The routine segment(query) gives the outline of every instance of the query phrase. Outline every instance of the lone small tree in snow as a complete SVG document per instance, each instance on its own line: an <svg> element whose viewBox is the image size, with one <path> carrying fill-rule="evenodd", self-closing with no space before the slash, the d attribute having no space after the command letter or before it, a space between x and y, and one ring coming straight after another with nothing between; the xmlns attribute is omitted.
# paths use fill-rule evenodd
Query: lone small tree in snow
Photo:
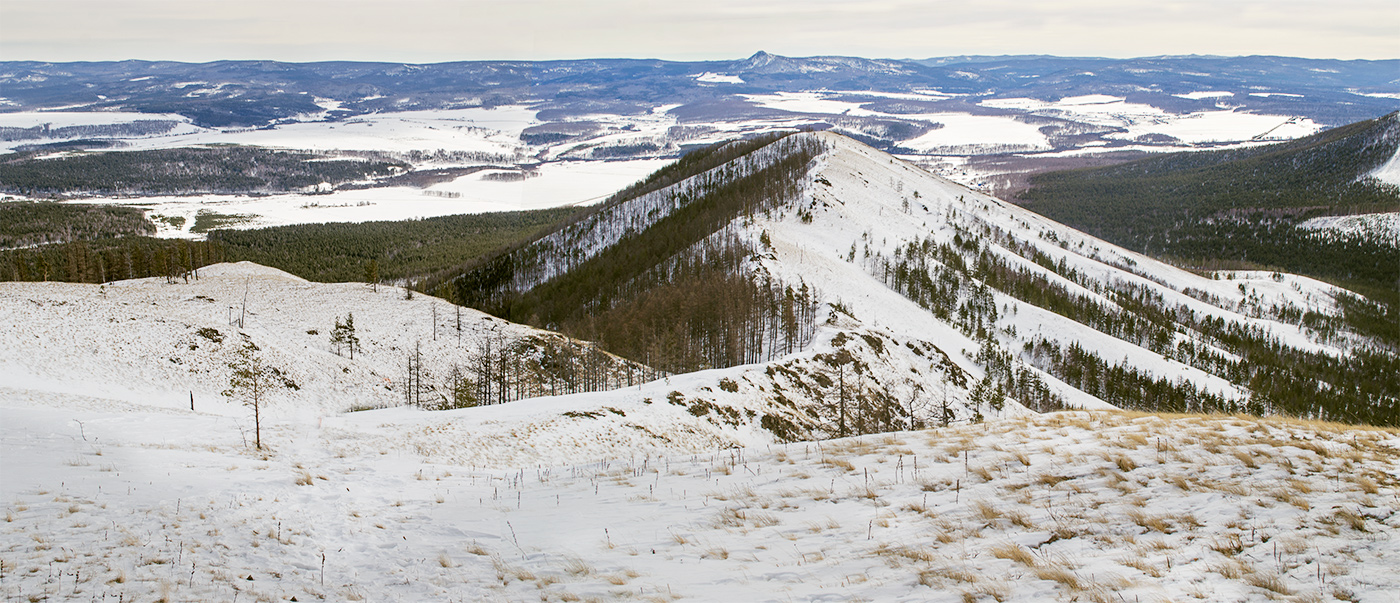
<svg viewBox="0 0 1400 603"><path fill-rule="evenodd" d="M271 385L272 372L257 353L259 348L251 341L245 341L243 347L238 350L234 361L228 365L234 370L229 381L229 388L222 392L224 396L242 400L243 404L252 408L254 414L256 447L261 451L260 428L260 409Z"/></svg>
<svg viewBox="0 0 1400 603"><path fill-rule="evenodd" d="M377 259L372 259L365 265L365 281L371 285L373 291L377 292L377 285L380 279L379 276L379 267Z"/></svg>
<svg viewBox="0 0 1400 603"><path fill-rule="evenodd" d="M359 346L358 339L355 332L355 327L353 321L353 313L349 313L343 323L337 317L335 325L330 336L330 342L336 354L340 356L342 347L348 351L349 356L352 361L355 352Z"/></svg>

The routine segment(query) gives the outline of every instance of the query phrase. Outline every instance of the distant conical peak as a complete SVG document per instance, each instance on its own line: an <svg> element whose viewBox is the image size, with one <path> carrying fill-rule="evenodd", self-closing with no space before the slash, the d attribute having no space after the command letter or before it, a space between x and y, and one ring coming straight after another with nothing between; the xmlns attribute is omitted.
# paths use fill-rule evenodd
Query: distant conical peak
<svg viewBox="0 0 1400 603"><path fill-rule="evenodd" d="M765 52L767 51L760 50L743 62L746 67L751 69L766 66L784 57L782 57Z"/></svg>

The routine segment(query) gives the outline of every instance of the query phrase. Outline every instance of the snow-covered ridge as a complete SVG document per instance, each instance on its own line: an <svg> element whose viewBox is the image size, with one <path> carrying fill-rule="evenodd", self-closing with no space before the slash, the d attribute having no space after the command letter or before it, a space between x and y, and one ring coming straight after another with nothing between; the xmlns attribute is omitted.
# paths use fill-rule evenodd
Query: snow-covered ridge
<svg viewBox="0 0 1400 603"><path fill-rule="evenodd" d="M529 246L524 264L516 266L512 285L516 290L523 291L565 273L620 241L623 237L645 230L668 216L674 211L699 198L710 188L754 174L798 149L806 141L810 141L810 135L799 134L783 138L724 164L665 187L603 208L579 221L544 237Z"/></svg>
<svg viewBox="0 0 1400 603"><path fill-rule="evenodd" d="M1335 287L1293 275L1239 273L1220 280L1196 275L1120 248L926 172L859 143L834 134L816 133L827 149L810 172L808 189L796 203L811 211L808 222L791 213L754 221L752 229L768 233L775 251L764 266L781 281L811 283L831 301L840 301L865 323L903 335L935 341L953 357L973 358L979 344L891 289L876 276L880 258L896 258L901 247L927 239L951 245L956 237L978 239L993 255L1110 308L1117 308L1106 295L1115 288L1132 287L1161 296L1167 307L1180 306L1204 316L1254 327L1300 349L1343 355L1346 347L1319 343L1301 327L1266 316L1262 309L1288 306L1331 314ZM994 290L995 303L1002 310L994 332L1013 353L1035 338L1074 343L1166 379L1184 380L1229 399L1241 399L1245 392L1226 380ZM1090 290L1022 257L1000 240L1032 248L1096 288ZM1074 405L1093 402L1069 388L1056 386ZM982 369L969 367L979 377Z"/></svg>
<svg viewBox="0 0 1400 603"><path fill-rule="evenodd" d="M9 391L47 395L76 395L105 400L113 408L188 409L192 404L197 412L242 417L246 411L220 394L229 387L229 364L246 340L257 346L268 365L276 368L285 386L276 388L264 412L273 416L328 415L356 408L376 408L403 404L405 360L417 348L436 396L452 366L467 367L479 345L489 340L498 346L527 341L567 341L557 334L501 321L472 309L458 308L426 295L405 299L402 289L353 283L315 284L280 271L248 263L211 265L198 271L198 278L171 283L159 278L115 282L106 285L0 282L0 314L9 317L0 326L0 372ZM335 324L353 314L360 346L353 358L335 353L329 338Z"/></svg>
<svg viewBox="0 0 1400 603"><path fill-rule="evenodd" d="M225 396L237 351L250 341L278 377L261 410L272 448L284 447L277 430L355 410L404 406L409 358L422 368L423 398L433 401L453 391L448 377L460 371L478 388L487 373L495 393L475 408L429 413L411 407L389 411L393 425L364 439L389 448L411 450L436 462L489 467L613 458L622 450L678 454L804 438L829 437L837 421L836 386L826 359L842 349L865 368L849 374L843 384L850 392L895 393L908 415L886 418L891 428L969 420L976 411L967 404L967 360L951 361L930 342L892 334L834 314L822 326L813 345L770 363L670 376L607 355L571 360L570 368L558 366L562 355L543 355L572 341L557 334L507 322L421 294L406 300L402 289L353 283L319 284L252 263L207 266L192 280L143 279L98 285L51 283L0 283L0 314L15 318L0 325L0 405L37 403L220 421L233 439L252 431L251 411ZM334 326L353 314L360 346L353 356L337 354L329 338ZM936 409L931 388L924 380L951 382L939 391L946 408ZM443 432L461 433L459 441L436 441ZM1013 402L1000 413L1023 412ZM905 352L905 345L920 348L918 355Z"/></svg>

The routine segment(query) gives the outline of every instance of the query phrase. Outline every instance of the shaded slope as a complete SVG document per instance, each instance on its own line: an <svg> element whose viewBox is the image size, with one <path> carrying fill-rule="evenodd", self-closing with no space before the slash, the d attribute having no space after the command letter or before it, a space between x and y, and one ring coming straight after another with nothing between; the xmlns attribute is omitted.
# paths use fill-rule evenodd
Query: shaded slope
<svg viewBox="0 0 1400 603"><path fill-rule="evenodd" d="M769 137L720 145L688 157L645 182L618 195L596 211L529 244L482 262L432 290L460 303L484 309L509 320L555 326L604 343L608 348L635 358L648 357L659 367L676 372L756 361L761 354L763 335L753 335L758 345L732 330L739 325L783 328L785 342L798 338L797 312L809 326L812 311L793 308L808 303L801 292L757 284L742 264L754 250L747 240L722 234L737 218L769 210L797 195L808 163L821 149L814 139L799 137ZM698 289L712 293L705 298L720 303L698 305L688 301ZM628 315L625 321L610 320L609 313ZM802 347L788 343L786 351Z"/></svg>

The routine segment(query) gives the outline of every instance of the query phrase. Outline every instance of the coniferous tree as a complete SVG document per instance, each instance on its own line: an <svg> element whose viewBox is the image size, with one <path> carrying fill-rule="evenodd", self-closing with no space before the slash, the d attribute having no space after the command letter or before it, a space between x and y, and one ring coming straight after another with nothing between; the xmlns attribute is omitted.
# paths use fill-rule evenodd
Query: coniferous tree
<svg viewBox="0 0 1400 603"><path fill-rule="evenodd" d="M359 347L359 341L357 337L353 320L353 313L348 313L344 325L345 335L344 342L349 351L350 359L353 360L355 352Z"/></svg>
<svg viewBox="0 0 1400 603"><path fill-rule="evenodd" d="M335 320L335 325L332 330L329 338L332 349L337 355L341 355L341 351L346 342L345 337L345 326L338 317Z"/></svg>
<svg viewBox="0 0 1400 603"><path fill-rule="evenodd" d="M379 275L379 265L377 259L372 259L366 264L365 268L364 277L366 282L371 285L373 291L377 292L377 286L380 278Z"/></svg>
<svg viewBox="0 0 1400 603"><path fill-rule="evenodd" d="M224 396L232 398L241 398L244 405L250 407L253 411L255 427L255 441L257 449L262 450L260 435L260 411L271 386L272 372L257 353L259 349L252 341L245 341L243 347L237 351L235 360L228 365L233 369L229 382L229 388L222 392Z"/></svg>
<svg viewBox="0 0 1400 603"><path fill-rule="evenodd" d="M348 352L349 357L353 360L355 351L359 348L359 342L353 321L353 313L349 313L343 323L338 317L330 335L330 342L335 353L340 356L342 348Z"/></svg>

